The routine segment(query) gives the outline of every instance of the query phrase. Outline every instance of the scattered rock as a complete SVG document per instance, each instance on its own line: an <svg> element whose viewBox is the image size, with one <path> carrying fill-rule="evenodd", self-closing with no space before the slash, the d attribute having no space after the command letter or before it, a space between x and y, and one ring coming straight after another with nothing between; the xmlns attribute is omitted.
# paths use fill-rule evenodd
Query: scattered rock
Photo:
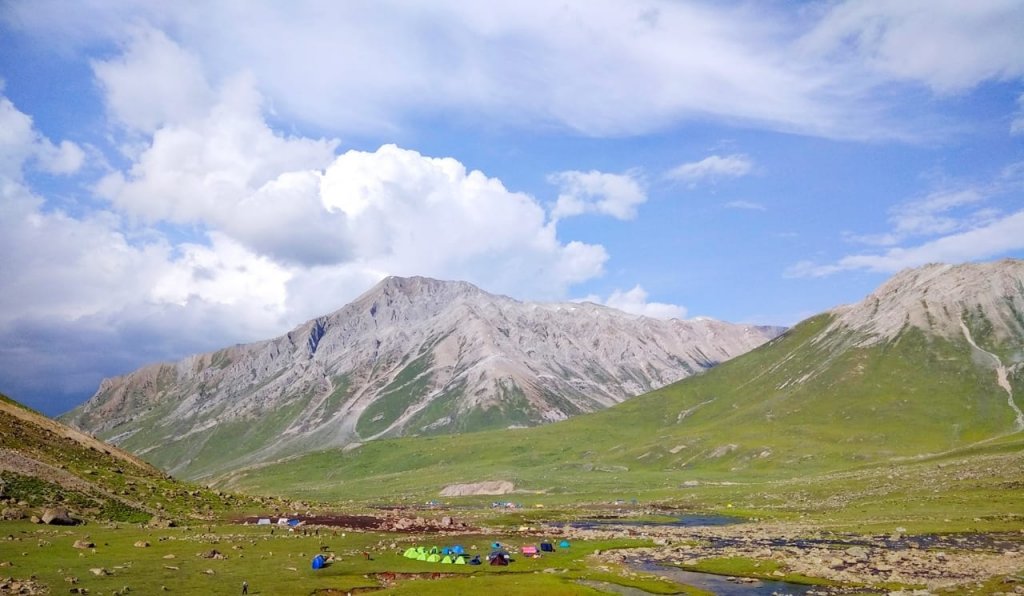
<svg viewBox="0 0 1024 596"><path fill-rule="evenodd" d="M80 539L73 542L73 548L84 549L94 548L95 544L93 542L86 540Z"/></svg>
<svg viewBox="0 0 1024 596"><path fill-rule="evenodd" d="M98 576L105 576L112 575L110 571L109 571L104 568L91 568L90 571L93 575Z"/></svg>
<svg viewBox="0 0 1024 596"><path fill-rule="evenodd" d="M141 548L146 548L150 546L150 542L143 540L141 540L134 543L134 547Z"/></svg>

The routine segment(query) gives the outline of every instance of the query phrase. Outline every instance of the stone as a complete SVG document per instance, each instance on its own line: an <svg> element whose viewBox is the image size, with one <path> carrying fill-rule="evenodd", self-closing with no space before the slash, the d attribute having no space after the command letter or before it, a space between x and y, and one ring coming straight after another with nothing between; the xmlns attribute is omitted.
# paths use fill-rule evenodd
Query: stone
<svg viewBox="0 0 1024 596"><path fill-rule="evenodd" d="M80 539L73 542L73 548L84 549L94 548L95 544L93 542L86 540Z"/></svg>
<svg viewBox="0 0 1024 596"><path fill-rule="evenodd" d="M62 507L51 507L43 510L40 520L45 524L54 525L74 525L76 522L71 517L66 509Z"/></svg>

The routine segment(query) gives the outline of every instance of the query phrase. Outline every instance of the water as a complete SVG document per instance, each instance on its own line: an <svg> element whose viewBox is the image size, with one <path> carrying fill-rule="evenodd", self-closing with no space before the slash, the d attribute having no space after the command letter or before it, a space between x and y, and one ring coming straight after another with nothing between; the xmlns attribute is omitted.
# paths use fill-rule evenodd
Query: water
<svg viewBox="0 0 1024 596"><path fill-rule="evenodd" d="M673 581L704 589L720 596L761 596L782 595L803 596L823 589L818 587L779 581L763 580L757 580L752 583L739 583L736 578L711 574L688 571L673 567L645 561L636 561L630 566L636 570L665 577Z"/></svg>

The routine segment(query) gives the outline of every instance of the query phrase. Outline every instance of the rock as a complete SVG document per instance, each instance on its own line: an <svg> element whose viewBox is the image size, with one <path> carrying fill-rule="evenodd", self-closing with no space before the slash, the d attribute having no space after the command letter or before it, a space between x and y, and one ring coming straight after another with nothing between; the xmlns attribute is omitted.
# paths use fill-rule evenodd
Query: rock
<svg viewBox="0 0 1024 596"><path fill-rule="evenodd" d="M73 544L73 548L84 549L94 548L95 544L91 541L85 540L79 539L81 540L76 540Z"/></svg>
<svg viewBox="0 0 1024 596"><path fill-rule="evenodd" d="M39 524L43 523L41 519L37 516L33 514L30 518L30 522L34 524Z"/></svg>
<svg viewBox="0 0 1024 596"><path fill-rule="evenodd" d="M849 562L852 558L852 562L861 561L866 559L868 555L868 551L864 548L859 546L854 546L849 548L845 550L846 558Z"/></svg>
<svg viewBox="0 0 1024 596"><path fill-rule="evenodd" d="M7 508L4 508L0 517L5 520L18 520L23 519L25 515L23 511L19 508L15 507L11 507Z"/></svg>
<svg viewBox="0 0 1024 596"><path fill-rule="evenodd" d="M450 516L446 516L441 518L440 525L443 527L449 527L453 525L453 520Z"/></svg>
<svg viewBox="0 0 1024 596"><path fill-rule="evenodd" d="M154 516L148 523L147 526L153 528L171 528L176 527L176 523L172 520L168 519L158 516Z"/></svg>
<svg viewBox="0 0 1024 596"><path fill-rule="evenodd" d="M41 518L43 523L51 525L74 525L76 522L71 517L66 509L62 507L52 507L44 509Z"/></svg>
<svg viewBox="0 0 1024 596"><path fill-rule="evenodd" d="M98 576L107 576L112 574L104 568L91 568L90 571L93 575Z"/></svg>
<svg viewBox="0 0 1024 596"><path fill-rule="evenodd" d="M136 542L135 541L134 546L138 548L146 548L150 546L150 543L147 541L141 540Z"/></svg>

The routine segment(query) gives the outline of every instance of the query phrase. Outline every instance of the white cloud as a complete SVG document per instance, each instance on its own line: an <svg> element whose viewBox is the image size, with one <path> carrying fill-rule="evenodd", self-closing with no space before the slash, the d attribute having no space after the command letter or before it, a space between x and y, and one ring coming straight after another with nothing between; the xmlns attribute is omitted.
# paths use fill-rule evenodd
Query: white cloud
<svg viewBox="0 0 1024 596"><path fill-rule="evenodd" d="M833 263L821 264L810 261L800 261L786 270L785 275L791 277L821 277L844 271L861 269L879 272L893 272L903 268L934 262L962 262L992 257L1024 248L1024 236L1018 235L1024 222L1024 212L1017 206L1019 194L1024 188L1024 163L1017 162L1004 168L989 181L968 185L951 186L934 191L920 198L897 205L891 209L888 219L891 229L882 233L860 235L844 232L844 239L887 249L877 254L857 254L844 256ZM1005 208L982 205L1002 197L1007 205L1014 205L1008 215ZM917 245L897 246L913 239Z"/></svg>
<svg viewBox="0 0 1024 596"><path fill-rule="evenodd" d="M203 90L197 77L159 77L159 72L189 73L197 58L214 74L250 71L283 117L345 133L396 130L421 115L445 115L531 127L561 127L596 136L638 134L708 117L806 134L861 138L912 137L915 130L890 113L893 82L914 81L941 93L966 90L985 81L1019 79L1024 73L1024 42L1019 34L1023 8L1011 0L914 0L896 3L879 0L840 1L810 10L785 10L741 3L594 0L554 3L538 0L484 6L453 0L413 4L388 1L352 4L303 0L282 6L224 1L191 5L129 2L61 2L57 0L10 1L2 16L12 25L65 49L135 39L135 49L122 60L141 74L148 87L103 74L104 82L120 89L114 111L129 125L151 130L169 113L188 112L193 100L183 89ZM189 50L173 54L159 51L166 40L134 23L146 23L173 36Z"/></svg>
<svg viewBox="0 0 1024 596"><path fill-rule="evenodd" d="M621 220L633 219L636 215L637 207L648 199L643 184L637 172L629 172L625 174L611 174L592 170L588 172L568 171L550 175L548 181L559 186L560 190L556 203L552 210L551 217L555 220L587 213L597 213L609 215Z"/></svg>
<svg viewBox="0 0 1024 596"><path fill-rule="evenodd" d="M894 248L877 255L863 254L843 257L834 264L820 265L807 261L798 263L787 270L787 277L823 277L843 271L862 270L883 273L892 273L908 267L914 267L933 262L955 263L990 258L1012 251L1024 249L1024 211L1018 211L984 226L950 235L912 247L904 248Z"/></svg>
<svg viewBox="0 0 1024 596"><path fill-rule="evenodd" d="M19 110L8 98L0 95L0 176L5 176L13 180L21 180L23 167L30 165L53 174L73 174L84 164L85 155L81 148L74 143L64 140L56 145L34 129L32 118Z"/></svg>
<svg viewBox="0 0 1024 596"><path fill-rule="evenodd" d="M353 261L368 269L396 274L418 274L475 281L489 290L554 297L563 295L569 285L601 274L607 255L602 246L573 242L562 244L557 240L555 224L546 222L543 208L530 196L509 191L501 182L478 171L469 171L454 158L428 158L416 152L387 144L375 152L350 151L338 157L323 174L322 199L327 208L345 213L348 235L354 247Z"/></svg>
<svg viewBox="0 0 1024 596"><path fill-rule="evenodd" d="M736 200L727 202L724 206L727 208L743 210L760 211L766 211L767 209L763 204L756 202L744 200Z"/></svg>
<svg viewBox="0 0 1024 596"><path fill-rule="evenodd" d="M286 137L273 131L263 119L262 99L249 76L230 77L215 93L209 89L197 62L159 32L143 30L135 35L122 56L93 64L98 77L103 80L108 108L118 118L137 132L148 133L127 175L117 170L102 178L96 192L111 201L115 208L149 222L164 221L179 224L198 224L218 229L255 251L285 261L307 263L341 262L351 250L339 230L344 227L344 215L325 209L319 198L319 174L333 159L338 140ZM187 102L165 91L165 85L187 94ZM160 84L149 85L154 71L168 78ZM152 70L168 64L168 72Z"/></svg>
<svg viewBox="0 0 1024 596"><path fill-rule="evenodd" d="M1024 19L1024 4L1013 0L907 0L896 2L885 0L849 0L833 5L801 42L804 51L836 62L836 68L850 68L849 77L857 71L878 81L905 80L921 83L940 93L962 92L988 80L1015 80L1024 75L1024 37L1020 34Z"/></svg>
<svg viewBox="0 0 1024 596"><path fill-rule="evenodd" d="M1024 93L1022 93L1017 100L1018 109L1014 114L1011 121L1010 132L1013 135L1024 134Z"/></svg>
<svg viewBox="0 0 1024 596"><path fill-rule="evenodd" d="M699 161L684 163L671 169L664 175L668 178L688 183L692 186L702 180L713 180L730 177L741 177L749 174L752 170L754 163L746 156L739 153L725 156L712 155Z"/></svg>
<svg viewBox="0 0 1024 596"><path fill-rule="evenodd" d="M206 80L200 61L193 53L186 51L160 31L151 27L131 26L122 53L110 59L92 61L92 67L97 79L105 94L108 113L118 122L131 129L150 134L168 124L185 122L205 115L215 95Z"/></svg>
<svg viewBox="0 0 1024 596"><path fill-rule="evenodd" d="M660 319L681 319L685 318L687 311L684 307L678 305L648 301L648 294L640 285L636 285L631 290L623 291L615 289L607 299L603 299L595 295L588 296L581 301L593 302L604 305L630 313Z"/></svg>

